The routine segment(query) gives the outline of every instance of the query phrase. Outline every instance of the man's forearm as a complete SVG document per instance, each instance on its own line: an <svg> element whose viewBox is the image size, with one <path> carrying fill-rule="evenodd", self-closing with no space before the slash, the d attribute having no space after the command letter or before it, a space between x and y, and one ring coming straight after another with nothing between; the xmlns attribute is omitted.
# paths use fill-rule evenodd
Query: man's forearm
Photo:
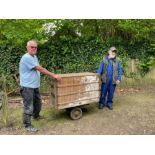
<svg viewBox="0 0 155 155"><path fill-rule="evenodd" d="M55 74L40 66L36 66L35 69L44 74L54 78L54 76Z"/></svg>
<svg viewBox="0 0 155 155"><path fill-rule="evenodd" d="M51 72L44 68L41 70L41 74L42 73L49 76L53 76L54 78L54 73Z"/></svg>

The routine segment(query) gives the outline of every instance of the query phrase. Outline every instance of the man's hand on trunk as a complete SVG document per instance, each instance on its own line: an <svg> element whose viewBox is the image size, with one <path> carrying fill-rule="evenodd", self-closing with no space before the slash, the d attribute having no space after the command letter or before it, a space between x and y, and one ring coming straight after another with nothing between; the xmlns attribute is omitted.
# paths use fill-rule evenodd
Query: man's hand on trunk
<svg viewBox="0 0 155 155"><path fill-rule="evenodd" d="M61 76L57 74L55 74L52 76L51 77L59 81L61 80Z"/></svg>

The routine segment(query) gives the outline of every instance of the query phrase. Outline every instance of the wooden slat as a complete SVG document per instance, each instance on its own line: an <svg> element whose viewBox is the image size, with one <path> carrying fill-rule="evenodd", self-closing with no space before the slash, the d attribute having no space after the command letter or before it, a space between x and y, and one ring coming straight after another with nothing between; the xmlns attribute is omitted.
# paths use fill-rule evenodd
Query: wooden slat
<svg viewBox="0 0 155 155"><path fill-rule="evenodd" d="M99 98L93 98L93 99L78 101L72 102L66 103L68 104L57 105L57 109L64 109L73 107L85 105L93 103L95 103L99 102Z"/></svg>

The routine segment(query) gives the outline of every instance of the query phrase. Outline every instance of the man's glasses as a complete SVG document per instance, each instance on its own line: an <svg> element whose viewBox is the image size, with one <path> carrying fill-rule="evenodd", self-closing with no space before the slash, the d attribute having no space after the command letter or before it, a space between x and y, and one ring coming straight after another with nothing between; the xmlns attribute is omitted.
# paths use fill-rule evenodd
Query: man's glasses
<svg viewBox="0 0 155 155"><path fill-rule="evenodd" d="M33 49L37 49L37 46L30 46L32 50Z"/></svg>

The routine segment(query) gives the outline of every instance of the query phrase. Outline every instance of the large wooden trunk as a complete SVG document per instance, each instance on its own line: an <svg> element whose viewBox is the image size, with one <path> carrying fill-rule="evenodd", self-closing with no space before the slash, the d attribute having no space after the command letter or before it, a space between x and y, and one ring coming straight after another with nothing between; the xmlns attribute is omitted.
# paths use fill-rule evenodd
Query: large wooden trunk
<svg viewBox="0 0 155 155"><path fill-rule="evenodd" d="M88 104L96 102L100 101L99 100L100 92L99 83L99 79L96 73L91 73L85 72L87 73L77 73L65 74L61 74L62 80L59 82L55 80L51 80L50 85L51 89L50 90L50 98L53 105L58 109L63 109Z"/></svg>

